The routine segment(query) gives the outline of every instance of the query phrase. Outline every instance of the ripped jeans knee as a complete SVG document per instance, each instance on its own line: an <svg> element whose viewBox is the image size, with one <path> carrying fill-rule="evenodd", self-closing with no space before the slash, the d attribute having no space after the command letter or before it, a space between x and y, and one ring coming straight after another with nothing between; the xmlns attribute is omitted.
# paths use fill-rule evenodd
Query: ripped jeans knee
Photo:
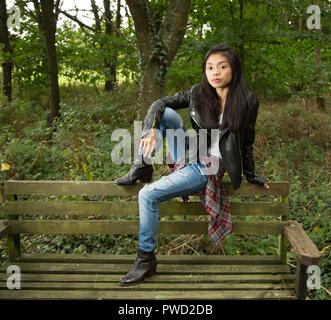
<svg viewBox="0 0 331 320"><path fill-rule="evenodd" d="M156 246L156 236L158 227L159 211L158 204L169 199L198 192L204 189L208 180L208 176L201 175L198 164L191 164L166 176L163 176L158 180L150 184L145 184L143 188L139 191L138 197L139 213L139 248L144 251L152 251Z"/></svg>

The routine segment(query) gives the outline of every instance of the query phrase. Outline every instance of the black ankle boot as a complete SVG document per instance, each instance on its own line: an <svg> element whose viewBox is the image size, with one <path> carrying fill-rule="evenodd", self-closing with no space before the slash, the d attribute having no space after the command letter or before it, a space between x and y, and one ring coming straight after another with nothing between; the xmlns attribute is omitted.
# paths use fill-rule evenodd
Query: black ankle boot
<svg viewBox="0 0 331 320"><path fill-rule="evenodd" d="M120 280L120 285L132 285L140 283L147 277L148 277L156 273L157 261L153 251L151 252L145 252L139 249L138 252L138 256L130 272L128 272L126 276Z"/></svg>
<svg viewBox="0 0 331 320"><path fill-rule="evenodd" d="M145 164L144 160L142 164L133 164L129 172L124 176L114 181L114 184L119 185L131 185L135 184L137 180L139 180L146 183L151 181L152 180L153 172L153 166L149 164Z"/></svg>

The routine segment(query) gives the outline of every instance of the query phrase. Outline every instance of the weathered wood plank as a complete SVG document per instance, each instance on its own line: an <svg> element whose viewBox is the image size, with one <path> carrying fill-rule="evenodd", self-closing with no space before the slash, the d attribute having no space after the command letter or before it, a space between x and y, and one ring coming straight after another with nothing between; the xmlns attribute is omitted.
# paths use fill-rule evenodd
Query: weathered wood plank
<svg viewBox="0 0 331 320"><path fill-rule="evenodd" d="M26 180L22 181L18 180L8 180L4 182L4 189L6 194L27 195L95 195L110 196L114 195L123 196L130 196L137 195L143 184L138 183L138 184L131 186L120 186L114 185L112 181L40 181ZM224 182L228 195L287 195L289 192L289 185L287 181L269 183L270 189L268 190L260 186L243 181L240 188L234 191L230 183L228 182Z"/></svg>
<svg viewBox="0 0 331 320"><path fill-rule="evenodd" d="M296 299L293 290L237 290L215 291L204 290L189 292L191 291L166 291L162 290L152 291L142 291L139 295L139 291L107 291L59 290L0 290L0 299L36 299L59 300L68 300L72 299L81 300L94 300L111 299L130 300L134 299L145 300L150 300L191 299L203 300L234 299Z"/></svg>
<svg viewBox="0 0 331 320"><path fill-rule="evenodd" d="M132 221L94 220L90 221L82 220L20 220L16 221L7 221L12 234L30 233L35 234L139 234L139 221ZM207 234L209 221L195 221L191 222L183 221L159 221L158 233L177 234ZM233 234L281 234L285 222L275 221L264 221L262 222L233 222Z"/></svg>
<svg viewBox="0 0 331 320"><path fill-rule="evenodd" d="M284 232L294 251L297 256L299 263L307 266L312 265L318 265L321 263L322 255L315 245L305 232L299 223L295 221L288 221L288 225L284 227Z"/></svg>
<svg viewBox="0 0 331 320"><path fill-rule="evenodd" d="M38 290L42 289L53 290L77 290L81 289L86 290L100 290L123 291L134 291L161 290L178 291L215 290L294 290L294 284L278 283L201 283L203 282L197 283L192 282L190 283L154 283L156 282L138 284L134 286L125 287L121 286L118 279L117 283L103 283L97 282L93 283L75 282L39 282L21 281L21 290L29 290L33 289ZM0 282L0 289L7 289L7 286L5 282Z"/></svg>
<svg viewBox="0 0 331 320"><path fill-rule="evenodd" d="M279 234L278 249L278 253L281 258L283 263L286 263L287 261L287 244L288 246L287 240L283 232L280 236ZM289 203L288 196L280 196L280 199L281 203L288 205L289 205ZM288 216L287 214L285 215L281 215L280 220L283 221L288 221ZM288 211L289 213L289 208Z"/></svg>
<svg viewBox="0 0 331 320"><path fill-rule="evenodd" d="M117 202L103 201L12 201L14 202L7 201L3 211L4 215L64 215L71 216L75 215L84 216L111 216L115 215L122 216L128 216L139 215L138 203L135 201L121 201ZM288 202L279 203L271 202L231 202L231 215L236 216L287 216L289 211ZM159 204L159 216L176 215L209 215L202 206L200 202L164 202Z"/></svg>
<svg viewBox="0 0 331 320"><path fill-rule="evenodd" d="M201 265L198 264L194 265L186 265L173 263L175 264L159 264L157 267L157 273L160 274L217 274L278 274L289 273L289 267L286 265ZM83 263L38 263L19 262L14 263L20 267L22 273L58 273L65 274L69 273L76 274L84 273L115 274L122 274L128 272L131 268L133 264L105 264L97 263L99 264ZM3 270L6 270L7 266L11 264L9 261L4 264Z"/></svg>
<svg viewBox="0 0 331 320"><path fill-rule="evenodd" d="M175 285L178 283L250 283L294 283L295 279L294 275L290 274L238 274L232 275L226 274L209 276L209 274L205 275L192 274L170 275L155 274L151 277L144 280L145 283L153 282L154 283L171 283ZM39 282L80 282L89 283L102 282L111 283L113 282L118 283L120 278L125 275L124 271L122 275L84 274L45 274L35 273L31 274L25 273L21 274L21 281L23 282L27 281L32 282L32 281ZM5 273L0 273L0 281L6 281L9 275Z"/></svg>
<svg viewBox="0 0 331 320"><path fill-rule="evenodd" d="M161 255L157 254L156 256L159 264L219 264L223 265L228 264L258 264L262 265L269 264L280 264L281 262L278 255L259 255L255 256L251 255L237 255L233 256L225 255ZM30 254L22 253L18 260L21 262L27 262L70 263L101 263L132 264L135 260L137 256L136 254L132 255L116 254Z"/></svg>

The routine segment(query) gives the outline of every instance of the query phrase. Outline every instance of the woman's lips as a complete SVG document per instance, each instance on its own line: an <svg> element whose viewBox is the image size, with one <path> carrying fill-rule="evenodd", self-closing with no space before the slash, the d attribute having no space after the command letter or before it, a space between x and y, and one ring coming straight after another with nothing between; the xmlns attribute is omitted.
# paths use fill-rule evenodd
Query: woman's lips
<svg viewBox="0 0 331 320"><path fill-rule="evenodd" d="M218 83L221 82L221 79L212 79L212 82Z"/></svg>

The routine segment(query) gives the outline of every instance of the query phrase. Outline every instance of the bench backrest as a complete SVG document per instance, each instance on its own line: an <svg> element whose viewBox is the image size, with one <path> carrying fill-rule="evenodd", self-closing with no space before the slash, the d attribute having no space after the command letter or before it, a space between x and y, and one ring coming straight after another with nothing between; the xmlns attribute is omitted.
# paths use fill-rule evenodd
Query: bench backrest
<svg viewBox="0 0 331 320"><path fill-rule="evenodd" d="M5 205L1 207L1 217L7 219L11 235L17 235L26 233L40 234L139 234L139 228L137 195L142 186L141 184L127 187L116 186L110 181L22 181L10 180L4 182ZM262 187L243 182L239 190L234 191L230 183L225 182L225 186L231 201L231 213L233 217L233 234L275 234L280 236L279 253L283 262L286 258L286 245L283 235L284 222L288 219L289 207L288 199L289 189L289 182L272 182L268 191ZM167 201L159 204L160 216L207 216L206 212L198 199L188 202L182 202L180 197L180 201ZM204 221L177 221L160 221L158 230L162 233L175 234L206 234L209 222L208 216ZM260 216L269 218L259 221L236 220L235 216ZM56 219L36 219L32 216L56 216ZM27 215L35 219L19 219ZM135 220L124 218L128 216L136 216ZM125 219L112 219L112 216L119 216ZM104 219L90 219L101 215ZM90 217L87 219L77 220L77 217ZM66 217L61 220L59 216ZM44 198L37 197L39 195Z"/></svg>

